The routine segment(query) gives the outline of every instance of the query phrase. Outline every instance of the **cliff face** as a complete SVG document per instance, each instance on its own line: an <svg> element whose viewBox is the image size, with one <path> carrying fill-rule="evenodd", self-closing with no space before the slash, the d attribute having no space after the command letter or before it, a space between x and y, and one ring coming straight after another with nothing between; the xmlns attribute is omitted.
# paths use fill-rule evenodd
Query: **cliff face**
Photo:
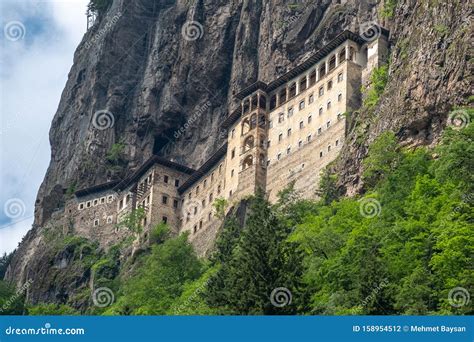
<svg viewBox="0 0 474 342"><path fill-rule="evenodd" d="M383 0L339 0L295 1L290 5L284 0L190 1L116 0L85 35L75 54L72 68L50 131L52 154L51 163L37 197L35 224L16 252L7 277L20 284L30 277L43 285L30 288L29 297L31 301L60 301L63 295L88 282L88 275L84 271L65 289L62 284L45 284L42 279L56 264L44 236L45 226L54 227L54 211L64 205L65 189L76 189L123 177L137 168L153 153L160 153L192 167L198 167L224 140L219 126L232 104L232 94L257 79L267 82L279 76L346 29L357 32L371 22L376 21L390 30L391 56L390 79L383 97L374 114L361 112L355 120L363 132L363 139L358 138L358 132L352 132L338 166L342 184L350 194L360 190L360 161L366 152L367 143L383 130L394 129L405 143L434 143L443 127L448 109L463 102L469 90L468 75L469 20L472 16L467 2L441 2L429 0L391 0L386 2L397 3L392 18L382 18ZM112 165L108 154L113 144L124 144L120 159ZM186 129L176 134L187 123Z"/></svg>

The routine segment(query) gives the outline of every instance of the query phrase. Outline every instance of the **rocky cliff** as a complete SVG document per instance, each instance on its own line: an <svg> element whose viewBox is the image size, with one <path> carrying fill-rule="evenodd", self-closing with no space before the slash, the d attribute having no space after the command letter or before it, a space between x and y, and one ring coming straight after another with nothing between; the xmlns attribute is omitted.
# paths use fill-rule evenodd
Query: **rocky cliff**
<svg viewBox="0 0 474 342"><path fill-rule="evenodd" d="M368 142L384 130L394 130L405 144L434 144L446 121L447 112L454 106L465 103L470 91L471 64L468 55L472 13L467 1L403 0L328 0L304 1L262 0L227 1L115 0L108 9L101 12L96 22L86 33L75 54L72 68L50 131L52 154L50 165L37 197L35 224L16 252L7 277L20 284L31 278L37 282L28 293L30 301L62 301L78 287L88 283L90 275L82 268L67 268L75 276L60 283L45 282L45 275L71 263L75 251L52 255L45 236L45 227L54 227L54 212L63 206L68 191L123 177L138 167L153 153L160 153L192 167L199 166L223 141L220 123L234 105L232 95L244 86L257 80L268 81L281 75L345 29L357 32L375 21L390 30L390 74L388 84L377 107L370 111L362 109L353 119L355 123L337 166L341 186L350 194L360 191L360 162L365 154ZM120 157L111 162L110 149L118 144L122 146Z"/></svg>

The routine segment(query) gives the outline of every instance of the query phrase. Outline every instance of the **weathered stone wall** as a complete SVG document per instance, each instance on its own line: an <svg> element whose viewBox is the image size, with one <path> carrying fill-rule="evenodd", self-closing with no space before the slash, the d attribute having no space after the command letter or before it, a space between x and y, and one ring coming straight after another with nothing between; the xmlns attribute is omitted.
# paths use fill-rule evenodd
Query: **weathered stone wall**
<svg viewBox="0 0 474 342"><path fill-rule="evenodd" d="M225 178L226 170L225 161L227 160L223 156L212 168L188 189L182 194L183 204L181 212L181 224L180 233L185 232L189 232L191 241L194 237L194 235L198 235L207 230L208 226L213 224L215 220L213 213L213 203L216 198L228 198L225 189Z"/></svg>

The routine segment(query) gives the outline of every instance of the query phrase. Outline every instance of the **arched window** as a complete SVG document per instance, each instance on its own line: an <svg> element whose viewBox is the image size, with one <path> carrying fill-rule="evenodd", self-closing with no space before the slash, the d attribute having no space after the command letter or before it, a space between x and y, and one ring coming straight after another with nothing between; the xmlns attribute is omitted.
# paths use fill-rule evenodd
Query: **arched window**
<svg viewBox="0 0 474 342"><path fill-rule="evenodd" d="M248 118L246 119L244 119L242 123L242 135L243 135L250 131L250 122Z"/></svg>
<svg viewBox="0 0 474 342"><path fill-rule="evenodd" d="M258 104L258 96L256 95L255 94L252 98L252 104L251 109L253 110L257 108Z"/></svg>
<svg viewBox="0 0 474 342"><path fill-rule="evenodd" d="M250 155L246 157L243 162L243 170L244 170L253 165L253 157L254 156Z"/></svg>
<svg viewBox="0 0 474 342"><path fill-rule="evenodd" d="M279 96L279 105L280 105L286 102L287 100L287 92L286 88L284 88L280 91Z"/></svg>
<svg viewBox="0 0 474 342"><path fill-rule="evenodd" d="M253 114L250 119L250 130L254 129L256 127L257 123L257 115L255 114Z"/></svg>
<svg viewBox="0 0 474 342"><path fill-rule="evenodd" d="M344 47L339 53L339 63L343 62L344 60L345 62L346 56L346 50Z"/></svg>
<svg viewBox="0 0 474 342"><path fill-rule="evenodd" d="M320 67L319 70L319 77L320 79L325 76L326 72L326 67L324 62Z"/></svg>
<svg viewBox="0 0 474 342"><path fill-rule="evenodd" d="M264 95L260 95L259 100L259 108L264 109L266 109L266 97Z"/></svg>
<svg viewBox="0 0 474 342"><path fill-rule="evenodd" d="M289 99L294 98L292 97L296 96L296 83L292 83L290 86L289 91Z"/></svg>
<svg viewBox="0 0 474 342"><path fill-rule="evenodd" d="M314 70L310 73L309 78L309 85L311 86L315 84L316 82L316 71Z"/></svg>
<svg viewBox="0 0 474 342"><path fill-rule="evenodd" d="M244 101L243 106L243 113L247 113L250 109L250 102L248 99Z"/></svg>
<svg viewBox="0 0 474 342"><path fill-rule="evenodd" d="M299 84L299 92L300 92L304 91L307 87L307 78L305 75L304 77L300 79Z"/></svg>
<svg viewBox="0 0 474 342"><path fill-rule="evenodd" d="M243 147L243 152L245 152L249 150L254 147L255 143L254 138L253 136L249 136L245 139Z"/></svg>
<svg viewBox="0 0 474 342"><path fill-rule="evenodd" d="M349 60L354 61L355 61L355 49L351 46L349 49Z"/></svg>
<svg viewBox="0 0 474 342"><path fill-rule="evenodd" d="M270 101L270 110L274 110L272 109L276 108L276 103L277 97L276 99L276 94L275 94L271 96Z"/></svg>
<svg viewBox="0 0 474 342"><path fill-rule="evenodd" d="M336 66L336 56L334 55L330 58L329 63L329 71L333 70Z"/></svg>

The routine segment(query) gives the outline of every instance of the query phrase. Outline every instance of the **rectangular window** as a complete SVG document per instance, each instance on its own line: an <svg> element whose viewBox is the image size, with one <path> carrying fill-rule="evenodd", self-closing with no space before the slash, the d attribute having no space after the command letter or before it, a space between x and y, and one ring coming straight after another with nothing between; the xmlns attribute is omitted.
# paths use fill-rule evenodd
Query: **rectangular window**
<svg viewBox="0 0 474 342"><path fill-rule="evenodd" d="M322 127L318 128L318 134L319 136L322 132L322 128L320 128Z"/></svg>
<svg viewBox="0 0 474 342"><path fill-rule="evenodd" d="M213 197L213 193L210 193L209 196L209 202L212 203Z"/></svg>
<svg viewBox="0 0 474 342"><path fill-rule="evenodd" d="M323 109L321 106L319 109L319 115L321 116L323 113Z"/></svg>
<svg viewBox="0 0 474 342"><path fill-rule="evenodd" d="M279 135L278 141L279 139L279 142L281 142L283 137L283 135L281 132Z"/></svg>
<svg viewBox="0 0 474 342"><path fill-rule="evenodd" d="M178 204L179 204L178 200L174 199L173 202L173 206L174 208L178 208Z"/></svg>
<svg viewBox="0 0 474 342"><path fill-rule="evenodd" d="M293 114L293 107L292 107L288 109L288 118L290 118Z"/></svg>
<svg viewBox="0 0 474 342"><path fill-rule="evenodd" d="M328 91L332 89L333 83L333 82L331 79L329 82L328 80L327 87Z"/></svg>
<svg viewBox="0 0 474 342"><path fill-rule="evenodd" d="M201 204L202 206L203 209L205 207L206 203L205 199L204 201L203 199Z"/></svg>
<svg viewBox="0 0 474 342"><path fill-rule="evenodd" d="M99 219L95 219L94 222L94 226L98 226L99 224Z"/></svg>
<svg viewBox="0 0 474 342"><path fill-rule="evenodd" d="M202 219L199 223L199 229L202 229L203 225Z"/></svg>
<svg viewBox="0 0 474 342"><path fill-rule="evenodd" d="M306 76L302 78L301 77L299 84L299 92L300 92L304 91L307 87L307 80Z"/></svg>
<svg viewBox="0 0 474 342"><path fill-rule="evenodd" d="M308 118L308 123L309 125L312 121L312 115L309 115Z"/></svg>
<svg viewBox="0 0 474 342"><path fill-rule="evenodd" d="M335 145L336 146L338 146L339 140L336 140Z"/></svg>
<svg viewBox="0 0 474 342"><path fill-rule="evenodd" d="M331 101L328 101L327 104L327 109L328 111L331 107Z"/></svg>
<svg viewBox="0 0 474 342"><path fill-rule="evenodd" d="M271 120L269 120L269 128L273 128L273 121Z"/></svg>
<svg viewBox="0 0 474 342"><path fill-rule="evenodd" d="M169 177L166 175L164 175L164 183L166 183L166 185L169 181Z"/></svg>
<svg viewBox="0 0 474 342"><path fill-rule="evenodd" d="M231 177L235 176L234 175L234 171L232 168L231 173Z"/></svg>
<svg viewBox="0 0 474 342"><path fill-rule="evenodd" d="M284 121L284 113L280 113L278 118L278 122L280 123Z"/></svg>
<svg viewBox="0 0 474 342"><path fill-rule="evenodd" d="M232 160L235 156L235 147L231 152L231 158Z"/></svg>
<svg viewBox="0 0 474 342"><path fill-rule="evenodd" d="M312 93L309 97L308 101L309 103L310 104L314 102L314 96Z"/></svg>
<svg viewBox="0 0 474 342"><path fill-rule="evenodd" d="M271 143L269 139L267 142L267 148L271 147L270 146L270 142Z"/></svg>
<svg viewBox="0 0 474 342"><path fill-rule="evenodd" d="M203 184L203 188L206 188L207 184L207 180L208 179L204 180Z"/></svg>
<svg viewBox="0 0 474 342"><path fill-rule="evenodd" d="M175 185L174 183L175 187L179 187L180 182L179 179L175 179Z"/></svg>
<svg viewBox="0 0 474 342"><path fill-rule="evenodd" d="M300 121L299 126L300 129L303 129L304 127L304 122L302 121Z"/></svg>
<svg viewBox="0 0 474 342"><path fill-rule="evenodd" d="M211 221L212 215L212 214L210 211L208 214L208 221Z"/></svg>
<svg viewBox="0 0 474 342"><path fill-rule="evenodd" d="M298 145L301 149L303 142L301 140L298 142Z"/></svg>
<svg viewBox="0 0 474 342"><path fill-rule="evenodd" d="M277 156L277 160L280 160L281 156L281 153L278 153Z"/></svg>
<svg viewBox="0 0 474 342"><path fill-rule="evenodd" d="M197 186L196 189L196 195L199 194L199 186Z"/></svg>
<svg viewBox="0 0 474 342"><path fill-rule="evenodd" d="M330 144L327 149L328 151L329 153L331 149L331 148Z"/></svg>
<svg viewBox="0 0 474 342"><path fill-rule="evenodd" d="M310 142L312 137L311 134L307 136L307 141Z"/></svg>
<svg viewBox="0 0 474 342"><path fill-rule="evenodd" d="M320 158L324 157L323 156L323 152L321 150L320 154Z"/></svg>
<svg viewBox="0 0 474 342"><path fill-rule="evenodd" d="M290 154L291 150L291 147L288 147L287 150L287 155Z"/></svg>
<svg viewBox="0 0 474 342"><path fill-rule="evenodd" d="M343 80L343 73L339 73L338 76L337 80L338 78L338 82L344 81Z"/></svg>
<svg viewBox="0 0 474 342"><path fill-rule="evenodd" d="M300 102L299 105L299 110L301 110L305 108L305 101L304 100Z"/></svg>
<svg viewBox="0 0 474 342"><path fill-rule="evenodd" d="M235 134L235 129L232 129L231 134L231 138L234 138Z"/></svg>
<svg viewBox="0 0 474 342"><path fill-rule="evenodd" d="M287 130L287 135L288 137L291 136L291 128Z"/></svg>
<svg viewBox="0 0 474 342"><path fill-rule="evenodd" d="M162 197L162 204L167 204L168 200L168 197L164 195Z"/></svg>
<svg viewBox="0 0 474 342"><path fill-rule="evenodd" d="M329 128L331 124L331 123L329 120L327 123L327 128Z"/></svg>
<svg viewBox="0 0 474 342"><path fill-rule="evenodd" d="M162 222L165 224L167 224L168 220L169 219L165 216L162 217Z"/></svg>
<svg viewBox="0 0 474 342"><path fill-rule="evenodd" d="M339 94L338 97L338 102L341 102L342 100L342 94Z"/></svg>
<svg viewBox="0 0 474 342"><path fill-rule="evenodd" d="M342 115L343 114L339 113L337 115L337 120L340 121L342 119Z"/></svg>
<svg viewBox="0 0 474 342"><path fill-rule="evenodd" d="M196 233L197 231L197 226L196 224L193 228L193 232Z"/></svg>
<svg viewBox="0 0 474 342"><path fill-rule="evenodd" d="M321 86L319 89L319 95L320 97L324 95L324 87Z"/></svg>
<svg viewBox="0 0 474 342"><path fill-rule="evenodd" d="M196 215L198 211L198 208L196 207L194 207L194 212L193 210L194 214L195 215Z"/></svg>

